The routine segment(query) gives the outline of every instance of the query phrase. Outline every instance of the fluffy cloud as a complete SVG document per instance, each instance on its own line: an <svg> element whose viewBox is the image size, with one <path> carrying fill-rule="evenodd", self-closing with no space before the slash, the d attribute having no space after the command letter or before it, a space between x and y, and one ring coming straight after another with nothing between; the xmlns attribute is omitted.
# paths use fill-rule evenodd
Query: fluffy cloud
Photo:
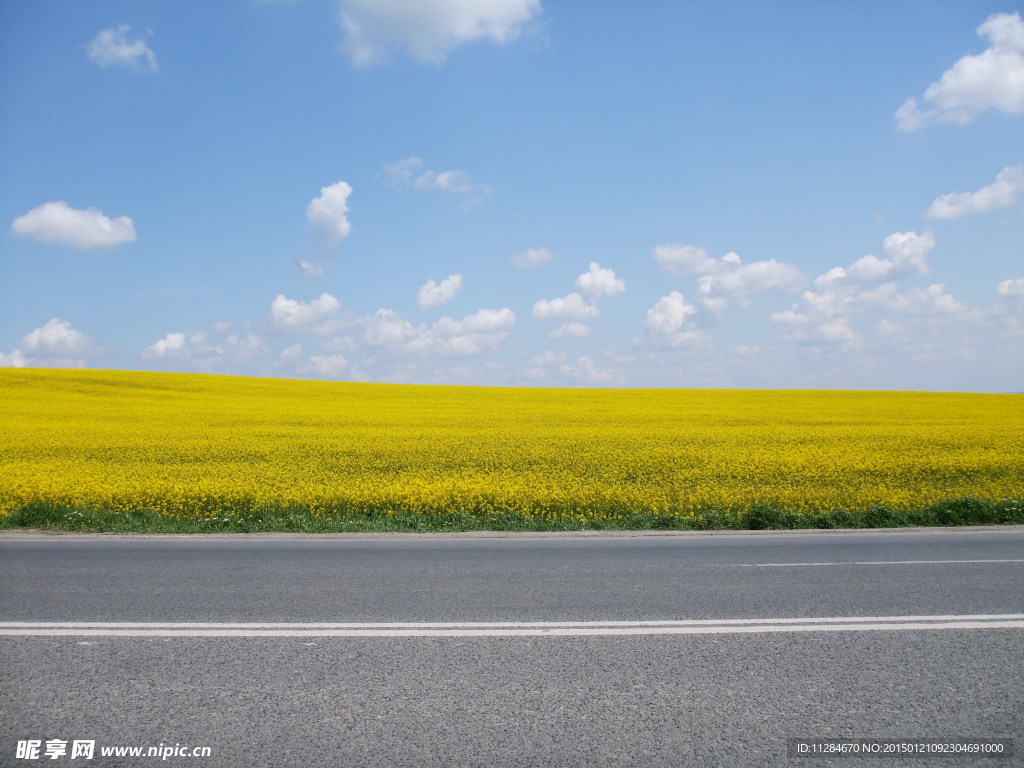
<svg viewBox="0 0 1024 768"><path fill-rule="evenodd" d="M817 279L816 283L833 282L844 277L856 282L878 282L902 276L912 271L927 275L930 272L926 256L935 246L934 235L929 232L918 234L914 232L892 233L884 240L885 259L870 254L859 259L846 269L836 268Z"/></svg>
<svg viewBox="0 0 1024 768"><path fill-rule="evenodd" d="M564 381L597 385L611 383L615 378L614 374L608 370L599 368L595 360L588 356L580 356L574 361L569 361L564 353L548 350L543 354L533 358L523 373L524 378L534 380L547 379L554 375L558 377Z"/></svg>
<svg viewBox="0 0 1024 768"><path fill-rule="evenodd" d="M145 349L142 355L143 359L150 360L182 358L187 355L186 346L186 337L184 333L176 332L172 332Z"/></svg>
<svg viewBox="0 0 1024 768"><path fill-rule="evenodd" d="M540 266L550 261L553 257L553 252L546 248L531 248L513 256L512 261L513 265L519 268L532 268Z"/></svg>
<svg viewBox="0 0 1024 768"><path fill-rule="evenodd" d="M533 310L533 317L539 319L565 319L578 320L596 317L600 313L597 308L585 300L581 294L574 292L564 297L547 300L538 300L535 304Z"/></svg>
<svg viewBox="0 0 1024 768"><path fill-rule="evenodd" d="M508 336L516 320L515 314L508 308L498 309L482 309L459 320L444 316L430 327L423 324L415 325L399 317L392 309L380 309L372 316L356 321L364 327L363 343L369 346L406 354L468 357L497 349Z"/></svg>
<svg viewBox="0 0 1024 768"><path fill-rule="evenodd" d="M250 332L243 334L229 333L230 323L219 323L208 331L202 331L189 335L179 332L171 332L145 349L141 356L143 360L161 367L185 364L191 369L207 372L228 366L235 366L250 363L270 353L270 348L261 336Z"/></svg>
<svg viewBox="0 0 1024 768"><path fill-rule="evenodd" d="M589 337L592 333L591 327L585 324L577 322L570 322L563 325L548 335L552 339L573 338L580 338Z"/></svg>
<svg viewBox="0 0 1024 768"><path fill-rule="evenodd" d="M601 267L597 262L590 262L588 271L579 276L575 284L577 291L593 302L604 296L610 297L625 292L626 288L624 280L618 278L613 270Z"/></svg>
<svg viewBox="0 0 1024 768"><path fill-rule="evenodd" d="M308 363L297 370L301 374L312 374L323 378L334 379L339 378L347 372L349 367L349 362L343 355L337 354L322 356L312 356L308 358Z"/></svg>
<svg viewBox="0 0 1024 768"><path fill-rule="evenodd" d="M672 291L669 295L662 297L646 314L646 327L649 338L658 343L673 347L681 347L705 340L704 334L693 326L690 317L698 312L697 308L691 304L687 303L683 295L677 291Z"/></svg>
<svg viewBox="0 0 1024 768"><path fill-rule="evenodd" d="M436 322L433 329L433 347L441 354L446 355L465 356L476 355L497 349L508 336L516 320L514 313L508 307L499 310L483 309L458 321L445 317Z"/></svg>
<svg viewBox="0 0 1024 768"><path fill-rule="evenodd" d="M720 259L711 258L704 248L691 245L667 244L656 246L651 252L662 271L670 274L699 277L698 300L705 309L717 314L727 305L730 298L737 298L745 302L749 296L762 292L794 293L802 288L806 280L802 272L794 266L771 259L744 264L737 253L729 252Z"/></svg>
<svg viewBox="0 0 1024 768"><path fill-rule="evenodd" d="M64 243L83 250L109 247L136 240L136 234L132 220L127 215L111 219L97 209L79 210L71 208L64 200L46 203L13 220L11 230L13 234L49 243Z"/></svg>
<svg viewBox="0 0 1024 768"><path fill-rule="evenodd" d="M918 328L939 328L948 323L961 324L978 319L979 315L946 291L944 285L936 284L901 292L895 282L887 282L867 290L860 283L849 280L846 270L836 267L815 280L817 291L805 291L800 300L788 310L771 314L771 321L789 328L789 338L806 343L836 346L849 349L859 347L864 339L852 326L851 321L855 317L873 314L899 315L913 321ZM910 263L916 258L923 258L924 249L918 238L903 236L910 233L899 233L897 239L886 239L889 253ZM906 323L894 323L886 317L874 325L879 336L892 336ZM870 257L879 263L886 261Z"/></svg>
<svg viewBox="0 0 1024 768"><path fill-rule="evenodd" d="M336 245L351 233L351 226L346 215L348 211L348 199L353 190L351 186L342 180L332 185L321 188L320 195L312 200L307 207L307 218L310 225L321 232L326 242Z"/></svg>
<svg viewBox="0 0 1024 768"><path fill-rule="evenodd" d="M994 183L974 192L964 193L951 193L937 198L931 205L925 215L931 219L950 219L1009 206L1015 204L1018 192L1024 189L1024 166L1006 167L998 174Z"/></svg>
<svg viewBox="0 0 1024 768"><path fill-rule="evenodd" d="M936 82L927 88L920 102L912 98L905 102L896 113L898 126L901 130L912 131L934 122L968 123L985 110L993 109L1012 114L1024 113L1024 21L1018 13L1000 13L990 16L977 30L978 35L989 40L990 46L980 54L964 56Z"/></svg>
<svg viewBox="0 0 1024 768"><path fill-rule="evenodd" d="M302 302L288 298L282 294L277 295L271 304L270 323L274 330L287 332L321 334L331 333L339 323L338 313L341 303L333 296L325 292L320 297L309 302Z"/></svg>
<svg viewBox="0 0 1024 768"><path fill-rule="evenodd" d="M418 303L421 309L426 309L441 305L453 299L461 289L462 283L462 274L452 274L438 284L433 278L419 288L418 295Z"/></svg>
<svg viewBox="0 0 1024 768"><path fill-rule="evenodd" d="M1004 280L998 284L997 289L998 295L1009 298L1012 297L1024 297L1024 277Z"/></svg>
<svg viewBox="0 0 1024 768"><path fill-rule="evenodd" d="M612 269L603 268L596 262L590 262L588 271L578 276L575 286L577 290L564 297L537 301L533 309L533 317L539 319L581 320L596 317L599 313L596 303L599 299L620 294L626 290L625 281L617 277ZM570 323L559 328L560 336L570 335L569 330L577 331L581 330L580 324Z"/></svg>
<svg viewBox="0 0 1024 768"><path fill-rule="evenodd" d="M702 297L718 293L742 297L761 292L774 291L784 293L792 293L799 290L806 281L804 275L794 266L771 259L743 265L737 255L730 253L720 261L723 266L717 273L705 275L700 278L699 291Z"/></svg>
<svg viewBox="0 0 1024 768"><path fill-rule="evenodd" d="M541 12L540 0L339 0L339 21L344 34L343 49L354 65L363 66L386 61L391 49L404 49L414 58L422 62L440 64L452 49L463 43L483 39L502 44L518 37L527 23Z"/></svg>
<svg viewBox="0 0 1024 768"><path fill-rule="evenodd" d="M101 67L116 66L136 70L148 69L154 72L158 69L156 55L143 39L128 40L130 26L126 24L102 30L87 46L87 57Z"/></svg>
<svg viewBox="0 0 1024 768"><path fill-rule="evenodd" d="M98 356L102 351L92 339L72 327L71 323L53 317L46 324L32 331L23 338L18 347L9 354L0 354L0 367L26 367L30 366L53 367L85 367L88 359Z"/></svg>

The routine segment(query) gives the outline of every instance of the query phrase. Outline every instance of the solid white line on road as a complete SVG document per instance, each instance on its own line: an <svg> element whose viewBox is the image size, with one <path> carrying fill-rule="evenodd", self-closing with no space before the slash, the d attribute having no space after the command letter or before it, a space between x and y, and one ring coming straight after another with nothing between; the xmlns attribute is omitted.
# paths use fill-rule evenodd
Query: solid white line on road
<svg viewBox="0 0 1024 768"><path fill-rule="evenodd" d="M1024 563L1024 559L967 559L963 560L916 560L894 561L845 561L821 562L758 563L740 564L737 567L786 567L809 566L836 566L853 565L864 566L887 565L913 565L936 564L977 564L1000 563Z"/></svg>
<svg viewBox="0 0 1024 768"><path fill-rule="evenodd" d="M0 622L0 636L175 637L468 637L660 635L669 634L712 634L889 630L1024 629L1024 614L986 614L974 615L867 617L822 617L743 619L717 619L677 621L478 622L351 623L234 623L78 622Z"/></svg>

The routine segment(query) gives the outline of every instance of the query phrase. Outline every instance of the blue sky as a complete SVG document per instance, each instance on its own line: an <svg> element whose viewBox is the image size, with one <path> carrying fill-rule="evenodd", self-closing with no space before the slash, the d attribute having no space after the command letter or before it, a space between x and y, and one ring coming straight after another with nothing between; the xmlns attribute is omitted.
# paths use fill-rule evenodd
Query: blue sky
<svg viewBox="0 0 1024 768"><path fill-rule="evenodd" d="M389 382L557 386L857 388L987 391L1024 391L1024 23L1016 7L984 2L554 2L535 0L227 0L222 2L23 0L0 5L0 213L7 223L0 260L0 365L172 370Z"/></svg>

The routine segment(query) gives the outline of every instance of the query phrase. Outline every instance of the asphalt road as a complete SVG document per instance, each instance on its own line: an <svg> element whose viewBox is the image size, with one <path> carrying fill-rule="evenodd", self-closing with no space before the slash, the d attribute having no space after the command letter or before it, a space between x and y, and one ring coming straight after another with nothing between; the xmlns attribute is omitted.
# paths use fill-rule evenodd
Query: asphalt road
<svg viewBox="0 0 1024 768"><path fill-rule="evenodd" d="M844 737L899 739L1011 738L1018 754L1012 758L857 759L852 766L1024 765L1024 529L744 535L322 537L240 537L0 536L0 765L407 766L679 766L848 765L849 759L788 759L786 739ZM17 759L18 741L95 740L95 758ZM210 747L210 757L102 757L101 746ZM954 617L941 629L934 616Z"/></svg>

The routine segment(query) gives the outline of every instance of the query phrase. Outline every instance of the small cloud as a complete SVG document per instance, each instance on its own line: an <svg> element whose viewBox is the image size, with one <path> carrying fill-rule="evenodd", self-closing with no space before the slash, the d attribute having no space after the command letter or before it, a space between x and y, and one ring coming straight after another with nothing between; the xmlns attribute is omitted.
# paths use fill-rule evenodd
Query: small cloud
<svg viewBox="0 0 1024 768"><path fill-rule="evenodd" d="M234 366L248 364L270 353L270 348L262 337L250 332L240 335L236 333L226 334L231 323L216 323L210 330L196 332L189 335L182 332L172 332L145 349L141 356L142 360L160 367L176 367L184 365L191 369L208 372L228 366Z"/></svg>
<svg viewBox="0 0 1024 768"><path fill-rule="evenodd" d="M32 331L21 340L20 345L9 354L0 354L0 367L85 367L88 359L98 356L103 352L90 337L73 328L70 322L52 317L46 324Z"/></svg>
<svg viewBox="0 0 1024 768"><path fill-rule="evenodd" d="M307 218L311 226L320 231L325 241L332 245L336 245L351 233L351 226L346 215L348 211L348 199L353 190L351 186L342 180L334 184L321 188L320 195L312 200L307 207Z"/></svg>
<svg viewBox="0 0 1024 768"><path fill-rule="evenodd" d="M337 316L341 303L333 296L325 292L320 297L309 302L302 302L288 298L282 294L277 295L271 304L270 323L272 328L278 331L298 333L308 333L322 335L329 334L337 327L339 320Z"/></svg>
<svg viewBox="0 0 1024 768"><path fill-rule="evenodd" d="M590 262L588 272L581 274L577 280L575 286L577 290L592 302L602 297L615 295L625 292L626 288L624 280L618 278L613 270L601 267L597 262Z"/></svg>
<svg viewBox="0 0 1024 768"><path fill-rule="evenodd" d="M296 268L301 276L306 279L323 275L325 270L323 264L318 261L295 259L294 261Z"/></svg>
<svg viewBox="0 0 1024 768"><path fill-rule="evenodd" d="M411 157L395 163L388 163L383 166L382 175L386 183L399 188L407 187L419 191L440 191L472 197L471 202L480 202L490 191L488 186L474 182L467 173L457 169L438 171L423 168L423 160L418 157Z"/></svg>
<svg viewBox="0 0 1024 768"><path fill-rule="evenodd" d="M11 228L13 234L49 243L64 243L83 250L111 247L136 240L136 234L132 220L127 215L111 219L95 208L84 210L72 209L64 200L46 203L13 220Z"/></svg>
<svg viewBox="0 0 1024 768"><path fill-rule="evenodd" d="M662 298L646 313L646 326L648 337L657 343L673 347L681 347L705 341L705 335L691 323L690 317L698 313L697 307L687 303L683 295L677 291L673 291Z"/></svg>
<svg viewBox="0 0 1024 768"><path fill-rule="evenodd" d="M512 261L513 265L519 268L534 268L547 263L553 258L553 252L546 248L530 248L512 257Z"/></svg>
<svg viewBox="0 0 1024 768"><path fill-rule="evenodd" d="M997 287L997 291L998 295L1008 298L1017 298L1024 297L1024 277L1005 280L999 283Z"/></svg>
<svg viewBox="0 0 1024 768"><path fill-rule="evenodd" d="M713 259L704 248L691 245L666 244L657 246L651 251L661 270L669 274L699 277L698 300L705 309L716 315L720 314L731 298L739 298L744 304L752 294L764 292L791 293L799 291L805 282L805 276L795 266L771 259L744 264L738 254L731 251L720 259Z"/></svg>
<svg viewBox="0 0 1024 768"><path fill-rule="evenodd" d="M441 64L452 49L464 43L483 39L502 44L518 38L527 24L541 12L541 0L418 0L412 3L405 0L338 0L338 18L343 34L342 49L355 66L366 66L386 62L392 49L404 50L419 62Z"/></svg>
<svg viewBox="0 0 1024 768"><path fill-rule="evenodd" d="M308 363L297 370L302 374L313 374L322 378L333 379L339 378L347 372L349 367L349 362L343 355L337 354L322 356L312 356L308 358Z"/></svg>
<svg viewBox="0 0 1024 768"><path fill-rule="evenodd" d="M169 333L163 338L146 348L142 354L143 359L148 360L153 360L172 359L186 356L186 338L184 333L176 332Z"/></svg>
<svg viewBox="0 0 1024 768"><path fill-rule="evenodd" d="M282 362L289 362L297 359L301 355L303 348L301 344L296 343L287 347L280 352L279 359Z"/></svg>
<svg viewBox="0 0 1024 768"><path fill-rule="evenodd" d="M974 192L964 193L951 193L935 199L924 216L930 219L951 219L1010 206L1016 203L1018 191L1024 190L1024 166L1006 167L998 174L994 183Z"/></svg>
<svg viewBox="0 0 1024 768"><path fill-rule="evenodd" d="M147 69L155 73L158 67L155 53L143 39L128 40L130 26L125 24L101 30L87 46L88 58L103 68L115 66L139 71Z"/></svg>
<svg viewBox="0 0 1024 768"><path fill-rule="evenodd" d="M460 170L454 169L452 170L437 172L428 169L418 176L413 183L414 188L418 190L438 190L456 193L466 193L474 190L475 186L471 181L469 175Z"/></svg>
<svg viewBox="0 0 1024 768"><path fill-rule="evenodd" d="M452 274L439 283L432 279L419 288L418 295L418 303L421 309L426 309L438 306L447 302L454 298L460 290L462 285L462 274Z"/></svg>
<svg viewBox="0 0 1024 768"><path fill-rule="evenodd" d="M577 322L570 322L563 325L548 335L552 339L573 338L580 338L589 337L593 332L591 327L585 324Z"/></svg>
<svg viewBox="0 0 1024 768"><path fill-rule="evenodd" d="M547 300L540 300L535 303L533 310L533 317L539 319L566 319L579 320L593 318L599 314L599 310L594 306L586 301L580 293L574 292L564 297Z"/></svg>
<svg viewBox="0 0 1024 768"><path fill-rule="evenodd" d="M964 56L927 88L920 102L913 98L907 100L895 114L899 130L913 131L936 122L969 123L982 112L993 109L1010 114L1024 113L1024 22L1019 13L998 13L990 16L977 30L978 35L989 40L990 46L980 54Z"/></svg>
<svg viewBox="0 0 1024 768"><path fill-rule="evenodd" d="M927 275L930 270L927 260L927 255L935 246L934 235L930 232L919 234L911 231L894 233L886 237L883 246L887 257L881 258L869 254L857 260L846 269L836 268L817 278L816 283L820 286L827 283L831 284L844 277L855 282L878 282L902 276L912 271Z"/></svg>
<svg viewBox="0 0 1024 768"><path fill-rule="evenodd" d="M709 256L705 249L697 246L673 244L657 245L652 251L655 260L659 267L666 273L686 276L696 276L716 273L720 267L719 261Z"/></svg>

